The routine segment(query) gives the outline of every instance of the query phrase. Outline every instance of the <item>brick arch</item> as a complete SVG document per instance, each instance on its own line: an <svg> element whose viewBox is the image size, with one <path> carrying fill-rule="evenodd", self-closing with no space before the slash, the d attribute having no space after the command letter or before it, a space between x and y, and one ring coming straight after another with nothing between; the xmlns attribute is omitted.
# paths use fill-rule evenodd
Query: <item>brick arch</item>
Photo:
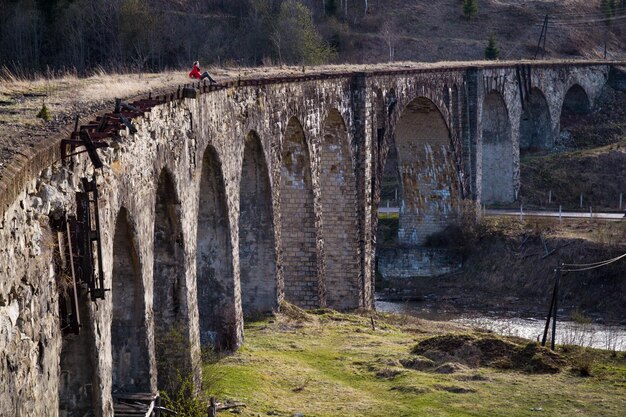
<svg viewBox="0 0 626 417"><path fill-rule="evenodd" d="M317 262L316 227L310 153L301 123L296 117L291 117L287 124L282 142L280 172L280 212L282 257L283 261L284 291L285 300L304 308L314 308L319 307L321 303L323 287L319 280Z"/></svg>
<svg viewBox="0 0 626 417"><path fill-rule="evenodd" d="M163 168L159 175L155 201L153 251L153 309L155 340L155 354L157 370L158 389L175 390L178 373L186 374L190 369L189 317L185 268L186 262L183 230L181 222L181 205L173 176L167 168Z"/></svg>
<svg viewBox="0 0 626 417"><path fill-rule="evenodd" d="M212 146L208 146L203 154L199 188L196 263L197 298L199 318L200 341L202 345L211 345L221 349L230 349L238 344L238 332L236 316L235 284L233 271L232 250L226 191L222 165L216 150Z"/></svg>
<svg viewBox="0 0 626 417"><path fill-rule="evenodd" d="M438 87L421 86L421 88L417 88L417 84L409 93L397 96L398 103L390 119L390 126L393 134L395 131L401 116L404 115L407 107L419 99L428 99L440 114L448 130L450 130L450 112L448 108L444 103L443 90L444 86L439 84Z"/></svg>
<svg viewBox="0 0 626 417"><path fill-rule="evenodd" d="M588 93L582 85L578 83L574 83L570 87L566 89L561 104L560 119L559 121L561 130L565 129L574 123L577 115L590 113L591 109L591 102Z"/></svg>
<svg viewBox="0 0 626 417"><path fill-rule="evenodd" d="M272 193L267 164L265 160L262 144L258 135L255 131L250 131L245 137L244 152L241 171L240 194L239 243L241 298L244 315L249 316L259 313L268 312L277 307L278 299L275 241L273 218Z"/></svg>
<svg viewBox="0 0 626 417"><path fill-rule="evenodd" d="M554 146L554 140L552 132L552 124L549 106L544 94L539 88L533 87L526 101L520 121L520 129L519 136L520 150L525 151L532 151L550 149Z"/></svg>
<svg viewBox="0 0 626 417"><path fill-rule="evenodd" d="M112 392L150 392L150 370L148 348L148 339L145 318L144 288L141 271L141 263L138 250L135 231L126 208L121 208L117 216L113 241L113 262L111 274L111 296L112 310L111 333L112 373Z"/></svg>
<svg viewBox="0 0 626 417"><path fill-rule="evenodd" d="M482 202L487 204L496 203L508 203L514 201L513 154L512 132L508 109L504 98L500 92L493 90L488 94L484 96L482 107L482 117L481 122L482 130L482 185L481 190Z"/></svg>
<svg viewBox="0 0 626 417"><path fill-rule="evenodd" d="M418 97L405 107L396 125L394 134L398 155L398 164L401 178L402 196L398 235L401 244L416 245L422 244L429 235L440 231L445 227L455 208L459 192L457 182L458 177L452 152L450 133L445 117L433 101L426 97Z"/></svg>
<svg viewBox="0 0 626 417"><path fill-rule="evenodd" d="M327 305L332 308L343 310L358 307L361 299L358 286L359 269L358 239L356 203L356 182L348 135L345 123L339 111L331 108L323 122L320 158L321 159L320 176L321 202L324 245L324 256L326 293Z"/></svg>

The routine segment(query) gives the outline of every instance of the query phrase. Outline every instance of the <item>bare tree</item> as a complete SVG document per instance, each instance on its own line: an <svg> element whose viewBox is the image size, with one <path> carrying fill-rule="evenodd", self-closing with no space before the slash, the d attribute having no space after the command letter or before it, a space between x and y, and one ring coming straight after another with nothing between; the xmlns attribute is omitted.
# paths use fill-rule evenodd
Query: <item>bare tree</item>
<svg viewBox="0 0 626 417"><path fill-rule="evenodd" d="M397 41L399 37L397 27L392 21L388 20L383 23L383 24L380 30L380 34L384 40L388 48L389 54L389 61L393 61L395 57L395 48Z"/></svg>

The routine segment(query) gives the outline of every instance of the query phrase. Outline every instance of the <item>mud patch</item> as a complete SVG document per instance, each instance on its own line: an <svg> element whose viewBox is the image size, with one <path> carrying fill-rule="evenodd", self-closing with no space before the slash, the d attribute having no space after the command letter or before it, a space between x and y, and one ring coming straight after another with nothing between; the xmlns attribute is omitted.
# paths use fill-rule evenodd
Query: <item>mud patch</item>
<svg viewBox="0 0 626 417"><path fill-rule="evenodd" d="M447 391L447 392L460 394L467 393L473 393L478 392L474 389L455 386L434 385L435 388L442 391Z"/></svg>
<svg viewBox="0 0 626 417"><path fill-rule="evenodd" d="M492 336L480 337L467 334L437 336L423 340L413 348L411 353L422 356L432 361L438 366L435 370L441 369L442 373L450 373L465 370L465 367L475 368L484 366L502 369L512 369L534 374L557 373L566 365L564 359L558 354L540 346L535 343L529 343L525 345L521 345Z"/></svg>

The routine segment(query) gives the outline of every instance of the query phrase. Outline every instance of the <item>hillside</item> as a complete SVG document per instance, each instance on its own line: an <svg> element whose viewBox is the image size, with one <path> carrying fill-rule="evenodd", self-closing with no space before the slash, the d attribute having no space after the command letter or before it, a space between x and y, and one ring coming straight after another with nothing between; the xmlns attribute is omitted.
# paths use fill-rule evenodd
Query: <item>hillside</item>
<svg viewBox="0 0 626 417"><path fill-rule="evenodd" d="M595 104L595 111L589 114L577 115L570 119L562 118L561 123L560 153L531 154L521 158L521 186L519 200L525 207L558 210L559 205L568 210L583 210L588 211L590 206L594 211L619 211L619 196L626 193L626 92L619 91L606 87ZM583 195L583 203L581 208L580 199ZM518 201L512 205L518 207ZM551 192L551 202L548 200Z"/></svg>
<svg viewBox="0 0 626 417"><path fill-rule="evenodd" d="M491 33L495 35L501 47L501 58L516 59L530 58L534 56L544 18L547 14L554 20L548 31L545 56L553 58L591 57L600 58L604 53L604 42L607 41L607 57L616 59L625 56L626 36L626 23L622 20L615 22L609 27L603 22L595 22L602 19L599 0L586 1L582 0L480 0L478 15L470 20L463 16L461 2L457 0L429 1L380 0L373 2L370 15L351 27L350 45L354 47L354 53L348 53L348 59L369 62L388 59L386 45L378 29L389 20L397 30L395 59L402 60L435 61L444 59L457 60L483 59L487 39Z"/></svg>
<svg viewBox="0 0 626 417"><path fill-rule="evenodd" d="M53 0L44 2L0 0L0 65L23 77L31 77L36 73L73 69L83 76L101 68L110 71L159 71L190 65L196 58L204 65L230 66L235 65L253 66L276 64L373 63L394 60L429 61L483 59L487 39L493 33L501 48L501 59L533 58L545 16L549 17L545 58L603 58L606 44L608 58L617 59L623 57L626 37L626 2L618 0L610 13L601 8L601 0L477 0L478 12L470 20L463 15L462 0L156 0L148 2L139 0Z"/></svg>

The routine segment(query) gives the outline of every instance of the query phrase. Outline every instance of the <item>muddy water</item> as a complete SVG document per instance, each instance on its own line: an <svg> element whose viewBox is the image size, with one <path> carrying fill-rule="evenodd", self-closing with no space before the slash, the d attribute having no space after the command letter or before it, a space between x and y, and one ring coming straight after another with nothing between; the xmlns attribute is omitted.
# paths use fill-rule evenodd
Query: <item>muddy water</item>
<svg viewBox="0 0 626 417"><path fill-rule="evenodd" d="M400 302L376 301L376 309L379 311L406 314L429 320L440 321L447 321L490 330L505 336L516 336L534 340L540 340L545 326L545 318L526 316L505 311L467 311L461 312L437 309L430 304L418 302ZM557 327L556 344L570 344L609 350L626 351L626 325L608 325L596 323L581 323L565 320L557 320Z"/></svg>

